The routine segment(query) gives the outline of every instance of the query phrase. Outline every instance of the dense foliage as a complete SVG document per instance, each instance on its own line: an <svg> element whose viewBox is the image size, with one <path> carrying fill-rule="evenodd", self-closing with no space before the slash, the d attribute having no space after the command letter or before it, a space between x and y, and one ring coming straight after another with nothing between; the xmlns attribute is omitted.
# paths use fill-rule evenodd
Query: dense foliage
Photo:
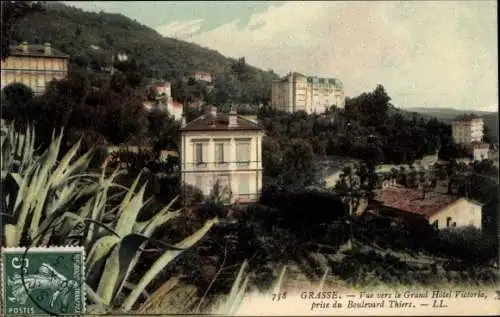
<svg viewBox="0 0 500 317"><path fill-rule="evenodd" d="M43 12L43 7L39 1L1 1L1 15L2 19L1 28L1 60L3 60L10 55L10 46L12 39L12 31L14 27L17 22L21 21L28 16L36 12Z"/></svg>
<svg viewBox="0 0 500 317"><path fill-rule="evenodd" d="M302 112L292 113L281 113L265 107L259 111L259 119L266 131L266 136L263 142L263 162L266 176L274 178L281 177L284 183L295 184L302 186L314 183L313 177L314 173L313 155L343 156L357 158L363 160L369 159L377 164L386 163L398 164L409 163L426 155L435 154L442 145L451 146L451 126L434 119L426 120L415 114L406 119L400 112L394 112L388 95L381 84L373 92L363 94L354 98L347 98L345 109L337 109L333 107L322 115L308 115Z"/></svg>
<svg viewBox="0 0 500 317"><path fill-rule="evenodd" d="M180 125L164 111L146 111L143 105L143 91L135 86L133 72L127 70L123 72L118 71L112 76L101 78L95 78L84 70L76 67L70 71L70 75L64 80L51 82L43 95L35 96L29 88L21 84L15 83L5 87L2 93L2 117L9 121L13 120L22 126L29 122L36 122L37 136L37 145L47 146L54 128L58 129L65 128L63 147L73 143L82 138L82 149L87 150L92 147L110 145L131 144L147 146L155 150L177 147Z"/></svg>
<svg viewBox="0 0 500 317"><path fill-rule="evenodd" d="M130 58L136 59L142 77L171 80L174 84L174 97L181 102L208 94L206 87L202 84L189 84L183 81L184 76L196 71L206 71L215 76L214 86L209 95L212 102L219 104L230 102L251 103L255 104L268 102L271 94L269 83L278 76L271 71L263 71L246 64L244 58L236 59L227 58L216 51L194 44L171 38L163 37L155 31L120 14L88 12L58 3L47 3L44 12L36 12L14 24L9 39L12 44L26 41L32 44L41 44L49 42L56 48L71 56L71 61L81 67L88 68L98 72L108 69L112 66L117 67L118 60L112 65L112 55L125 54Z"/></svg>
<svg viewBox="0 0 500 317"><path fill-rule="evenodd" d="M2 247L19 247L79 245L85 248L85 266L88 273L84 280L90 312L95 304L100 310L119 309L124 313L145 302L139 297L163 269L179 255L199 241L217 223L216 218L206 222L186 236L176 236L175 244L168 246L151 237L162 227L180 216L180 212L170 210L171 204L165 206L148 217L139 217L149 206L144 199L145 185L139 184L139 175L128 188L117 184L114 179L122 172L118 169L108 174L104 168L101 173L92 173L88 168L90 152L78 156L79 143L74 144L66 153L60 153L62 136L55 136L46 151L40 152L35 149L34 129L27 128L24 134L17 133L13 126L9 124L1 138L2 162L1 171ZM163 250L149 267L136 269L136 265L148 243ZM134 288L129 291L126 283L136 277Z"/></svg>

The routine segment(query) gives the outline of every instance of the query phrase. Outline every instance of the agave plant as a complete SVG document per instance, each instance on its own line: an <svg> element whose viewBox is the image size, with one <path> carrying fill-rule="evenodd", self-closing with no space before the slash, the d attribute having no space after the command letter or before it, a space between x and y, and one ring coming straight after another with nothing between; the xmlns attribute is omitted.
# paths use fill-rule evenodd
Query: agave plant
<svg viewBox="0 0 500 317"><path fill-rule="evenodd" d="M57 138L53 138L50 147L39 157L35 156L34 145L34 130L28 129L24 136L14 132L12 126L2 140L2 156L6 164L2 164L2 208L5 216L10 217L11 223L5 224L4 230L6 246L20 246L23 238L28 241L30 245L39 245L39 241L47 241L51 233L47 228L55 228L71 202L79 195L79 188L89 183L84 175L78 178L78 174L86 169L89 159L90 151L72 162L78 150L79 143L75 144L64 156L61 161L57 161L62 137L62 132ZM15 225L11 221L15 219Z"/></svg>
<svg viewBox="0 0 500 317"><path fill-rule="evenodd" d="M165 251L142 276L129 294L123 291L129 276L134 269L147 243L151 241L151 236L161 226L180 215L180 211L170 211L173 201L150 219L143 222L138 222L138 215L145 205L144 196L145 184L136 192L141 175L138 176L131 187L127 188L120 203L114 207L110 202L113 195L109 189L122 187L113 181L123 171L117 170L106 176L106 163L101 174L89 173L87 167L90 160L90 151L78 157L79 142L72 147L62 158L58 160L63 133L53 138L49 148L39 157L35 156L34 141L34 129L28 129L25 135L20 135L10 126L6 135L2 137L2 159L8 164L2 164L2 200L4 215L11 220L4 225L5 245L13 247L24 244L41 246L51 244L56 240L61 246L76 242L84 247L88 255L86 259L86 272L96 272L95 267L105 264L106 269L101 273L98 269L97 285L93 287L86 283L88 298L94 304L100 306L102 310L114 309L119 306L122 311L130 311L152 280L170 263L180 254L200 240L218 220L208 220L201 229L173 246L165 246ZM87 281L91 280L93 276L87 275Z"/></svg>
<svg viewBox="0 0 500 317"><path fill-rule="evenodd" d="M245 296L249 282L250 278L248 271L249 264L245 260L241 266L235 281L232 286L231 290L229 294L223 303L217 307L215 311L217 315L222 315L231 316L236 314Z"/></svg>

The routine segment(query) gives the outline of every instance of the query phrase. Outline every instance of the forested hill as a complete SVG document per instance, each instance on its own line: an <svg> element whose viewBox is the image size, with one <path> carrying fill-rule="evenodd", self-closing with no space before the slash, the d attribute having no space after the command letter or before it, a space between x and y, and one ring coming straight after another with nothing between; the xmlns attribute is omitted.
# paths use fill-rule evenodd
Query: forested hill
<svg viewBox="0 0 500 317"><path fill-rule="evenodd" d="M221 85L230 87L226 91L233 92L247 102L260 101L259 97L270 98L270 82L278 76L271 71L266 71L244 64L244 70L238 69L236 73L243 76L230 76L235 74L234 64L238 65L238 60L226 57L216 51L191 43L171 38L163 37L154 30L120 14L88 12L56 2L46 2L44 12L34 13L15 25L12 36L12 42L19 43L26 41L31 44L42 44L49 41L56 48L70 55L73 62L83 65L109 67L112 54L124 53L128 54L136 59L145 77L173 80L193 71L206 71L215 75ZM244 85L238 85L237 80L244 81ZM237 86L241 91L234 91Z"/></svg>

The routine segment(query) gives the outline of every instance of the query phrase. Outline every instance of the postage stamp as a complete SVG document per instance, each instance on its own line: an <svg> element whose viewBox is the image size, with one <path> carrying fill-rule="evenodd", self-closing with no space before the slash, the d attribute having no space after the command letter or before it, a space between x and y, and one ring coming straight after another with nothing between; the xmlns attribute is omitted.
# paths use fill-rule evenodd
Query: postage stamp
<svg viewBox="0 0 500 317"><path fill-rule="evenodd" d="M46 315L61 316L77 316L83 314L85 310L84 266L85 256L83 247L68 246L64 247L11 248L2 248L2 295L3 316L42 316Z"/></svg>

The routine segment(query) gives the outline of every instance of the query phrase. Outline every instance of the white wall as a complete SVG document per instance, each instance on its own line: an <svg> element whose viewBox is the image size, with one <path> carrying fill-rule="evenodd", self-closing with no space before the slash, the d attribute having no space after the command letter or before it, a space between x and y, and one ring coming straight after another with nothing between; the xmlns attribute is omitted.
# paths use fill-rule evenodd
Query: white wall
<svg viewBox="0 0 500 317"><path fill-rule="evenodd" d="M437 219L438 223L438 229L443 229L447 228L447 219L451 217L450 226L456 221L456 228L471 226L480 229L482 228L482 207L479 205L466 199L459 199L458 201L444 209L438 213L429 218L429 223L432 225Z"/></svg>
<svg viewBox="0 0 500 317"><path fill-rule="evenodd" d="M283 111L292 112L303 110L310 114L315 113L319 114L322 113L334 104L339 108L345 108L345 96L343 90L337 90L333 84L325 84L313 85L313 83L307 82L307 77L296 75L294 77L290 76L288 81L284 82L274 82L272 86L272 99L271 103L273 108ZM318 91L313 89L318 87ZM316 91L318 94L314 95Z"/></svg>
<svg viewBox="0 0 500 317"><path fill-rule="evenodd" d="M479 161L488 159L489 149L487 148L476 148L474 149L473 150L473 159Z"/></svg>
<svg viewBox="0 0 500 317"><path fill-rule="evenodd" d="M465 121L457 121L452 123L452 136L455 143L464 144L469 144L472 142L481 142L484 136L484 121L481 119L474 119L474 120L463 122Z"/></svg>
<svg viewBox="0 0 500 317"><path fill-rule="evenodd" d="M255 131L208 131L204 132L183 132L181 143L181 164L182 178L183 182L192 186L198 187L203 191L205 195L209 195L218 177L223 181L227 181L231 188L234 200L241 194L253 194L255 200L260 193L262 186L262 142L263 132ZM237 160L236 146L238 139L249 139L250 145L250 163L244 166L238 165ZM225 148L224 159L228 163L220 166L216 164L215 154L216 150L216 142L223 142L229 145ZM204 166L197 166L195 159L195 144L199 142L204 144L203 150L204 160L207 164ZM249 188L248 192L240 192L240 180L244 177L248 178Z"/></svg>

